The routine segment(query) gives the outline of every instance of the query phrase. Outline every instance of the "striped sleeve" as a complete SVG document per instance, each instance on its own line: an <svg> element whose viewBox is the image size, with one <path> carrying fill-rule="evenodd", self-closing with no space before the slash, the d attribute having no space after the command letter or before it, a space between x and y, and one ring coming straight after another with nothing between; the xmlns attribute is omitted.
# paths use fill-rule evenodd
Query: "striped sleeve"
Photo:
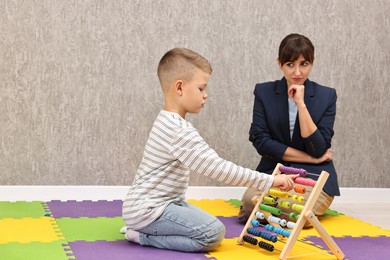
<svg viewBox="0 0 390 260"><path fill-rule="evenodd" d="M252 187L266 192L272 185L274 176L270 175L239 166L218 156L218 154L211 148L208 145L194 127L186 127L181 129L181 130L172 141L172 155L192 171L206 176L229 185Z"/></svg>

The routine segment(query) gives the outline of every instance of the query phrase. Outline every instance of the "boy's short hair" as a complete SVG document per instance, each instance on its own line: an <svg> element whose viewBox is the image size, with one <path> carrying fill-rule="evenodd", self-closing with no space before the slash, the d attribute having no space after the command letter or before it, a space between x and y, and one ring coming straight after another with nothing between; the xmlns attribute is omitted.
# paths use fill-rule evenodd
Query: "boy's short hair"
<svg viewBox="0 0 390 260"><path fill-rule="evenodd" d="M206 73L211 74L212 72L212 68L208 60L199 54L191 50L184 48L175 48L165 53L161 59L158 66L157 71L158 77L163 90L168 86L178 79L189 80L192 78L195 67L199 69Z"/></svg>

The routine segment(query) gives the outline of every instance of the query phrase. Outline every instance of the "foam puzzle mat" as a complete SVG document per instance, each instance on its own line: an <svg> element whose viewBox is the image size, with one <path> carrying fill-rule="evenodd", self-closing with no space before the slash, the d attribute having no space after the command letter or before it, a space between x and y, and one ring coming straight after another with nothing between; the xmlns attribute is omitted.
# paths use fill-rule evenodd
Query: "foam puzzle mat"
<svg viewBox="0 0 390 260"><path fill-rule="evenodd" d="M246 243L242 245L237 244L237 239L243 227L237 220L240 200L188 200L193 204L218 217L225 224L227 232L221 245L217 250L206 253L186 253L141 246L127 241L119 231L124 224L121 217L122 201L66 201L0 202L0 260L40 260L44 259L59 260L79 259L83 260L118 259L147 260L181 259L198 260L279 259L279 252L269 252ZM363 259L389 259L390 249L390 231L330 210L327 215L320 218L321 223L339 246L348 259L352 260ZM302 230L290 255L291 259L335 259L314 228Z"/></svg>

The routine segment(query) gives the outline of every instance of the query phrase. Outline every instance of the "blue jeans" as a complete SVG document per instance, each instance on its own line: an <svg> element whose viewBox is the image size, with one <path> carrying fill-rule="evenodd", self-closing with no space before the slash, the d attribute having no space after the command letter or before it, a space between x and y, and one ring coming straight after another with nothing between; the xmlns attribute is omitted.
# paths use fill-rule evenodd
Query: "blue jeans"
<svg viewBox="0 0 390 260"><path fill-rule="evenodd" d="M187 252L193 252L210 251L219 246L223 239L226 231L222 222L213 216L195 206L182 201L180 202L170 203L160 217L155 221L149 225L139 230L140 234L140 243L141 245Z"/></svg>

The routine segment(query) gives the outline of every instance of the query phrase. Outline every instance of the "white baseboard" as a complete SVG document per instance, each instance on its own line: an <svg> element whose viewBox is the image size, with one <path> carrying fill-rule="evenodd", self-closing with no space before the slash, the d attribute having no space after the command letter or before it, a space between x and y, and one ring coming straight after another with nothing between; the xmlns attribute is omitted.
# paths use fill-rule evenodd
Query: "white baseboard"
<svg viewBox="0 0 390 260"><path fill-rule="evenodd" d="M85 200L90 200L94 201L101 200L122 200L126 195L128 186L0 186L0 201L29 201L74 200L78 201ZM334 203L363 202L390 202L390 188L341 188L341 196L335 198ZM240 199L247 188L242 187L226 187L192 186L188 188L186 196L189 199Z"/></svg>

